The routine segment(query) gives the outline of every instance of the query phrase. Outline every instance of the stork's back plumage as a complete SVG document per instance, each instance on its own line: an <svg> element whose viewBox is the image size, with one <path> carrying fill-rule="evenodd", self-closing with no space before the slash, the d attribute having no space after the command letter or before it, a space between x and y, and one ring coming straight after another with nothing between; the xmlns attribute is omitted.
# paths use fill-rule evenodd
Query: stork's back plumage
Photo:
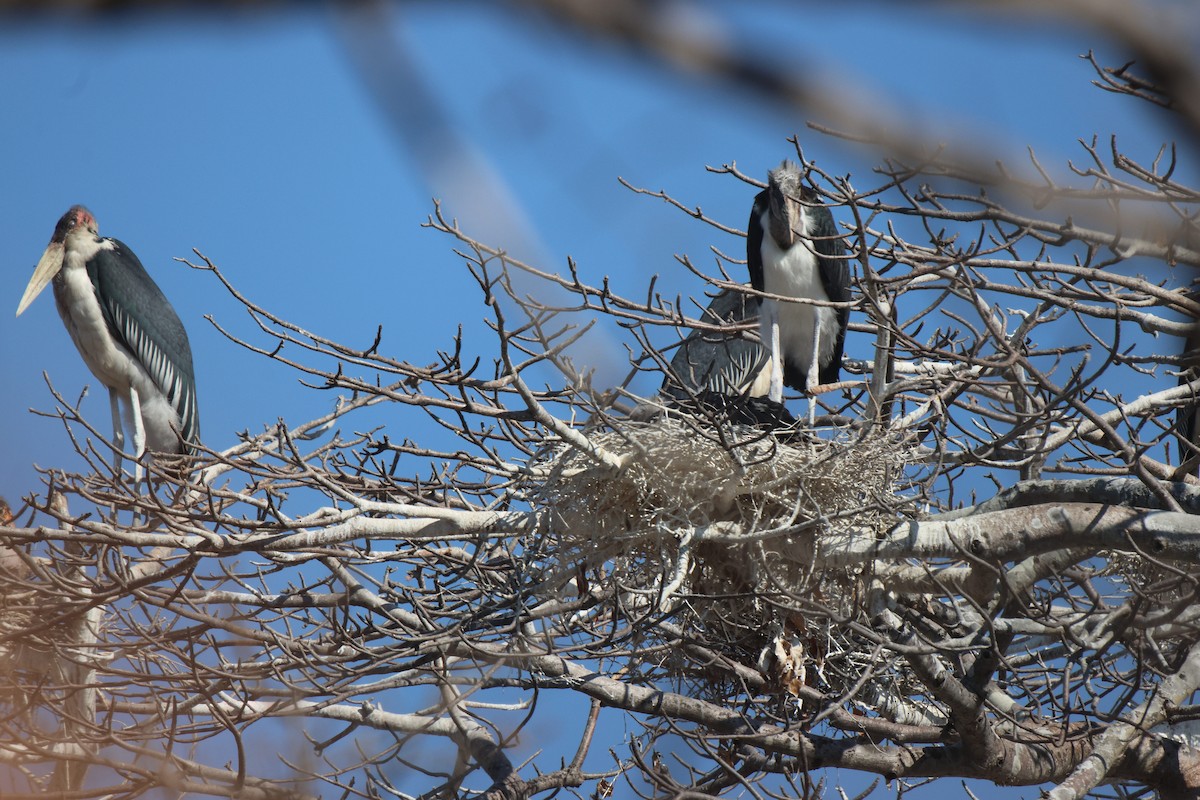
<svg viewBox="0 0 1200 800"><path fill-rule="evenodd" d="M94 287L110 332L138 361L178 416L180 434L187 452L193 452L199 440L199 418L196 399L196 386L190 345L184 326L173 308L132 251L117 239L104 239L111 246L99 248L86 264L88 276Z"/></svg>
<svg viewBox="0 0 1200 800"><path fill-rule="evenodd" d="M709 391L729 396L747 394L754 396L765 394L765 388L754 384L768 364L769 354L759 342L742 336L697 329L692 331L679 347L671 361L671 373L664 382L662 392L680 398ZM756 317L759 310L759 298L726 288L718 294L701 315L702 322L714 325L735 325Z"/></svg>
<svg viewBox="0 0 1200 800"><path fill-rule="evenodd" d="M792 424L794 419L781 404L769 401L766 396L769 383L769 352L759 341L746 333L693 329L679 347L672 359L659 393L667 405L683 409L689 413L722 418L734 423L776 428ZM733 326L754 319L759 313L760 299L734 289L724 289L712 300L701 316L701 321L713 325Z"/></svg>

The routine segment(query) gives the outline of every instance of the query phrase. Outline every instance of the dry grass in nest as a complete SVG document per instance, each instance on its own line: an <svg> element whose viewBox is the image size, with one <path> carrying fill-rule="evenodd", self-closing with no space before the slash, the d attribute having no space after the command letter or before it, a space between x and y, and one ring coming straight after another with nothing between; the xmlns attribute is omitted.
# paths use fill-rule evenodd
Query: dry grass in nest
<svg viewBox="0 0 1200 800"><path fill-rule="evenodd" d="M851 531L870 538L896 524L896 489L905 465L904 454L889 440L854 440L848 435L825 439L792 435L786 438L747 427L703 428L693 421L665 417L592 436L594 442L617 456L631 456L629 465L616 475L573 451L564 452L552 464L551 475L541 490L541 503L554 514L560 563L600 568L624 586L642 590L661 607L676 610L676 619L709 644L740 655L756 651L783 628L809 627L793 612L779 610L793 599L813 600L837 611L850 611L860 589L859 577L844 570L823 572L813 569L814 544L829 531ZM715 540L705 535L717 530L734 533Z"/></svg>

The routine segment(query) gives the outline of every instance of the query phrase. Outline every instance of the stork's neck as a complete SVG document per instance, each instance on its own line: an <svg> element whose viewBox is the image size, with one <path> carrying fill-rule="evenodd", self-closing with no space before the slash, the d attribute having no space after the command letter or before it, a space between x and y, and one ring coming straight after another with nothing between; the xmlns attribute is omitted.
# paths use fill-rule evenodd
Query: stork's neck
<svg viewBox="0 0 1200 800"><path fill-rule="evenodd" d="M88 232L83 231L73 233L68 236L64 244L64 269L82 267L98 253L103 250L111 250L115 248L115 243L110 239L104 238Z"/></svg>

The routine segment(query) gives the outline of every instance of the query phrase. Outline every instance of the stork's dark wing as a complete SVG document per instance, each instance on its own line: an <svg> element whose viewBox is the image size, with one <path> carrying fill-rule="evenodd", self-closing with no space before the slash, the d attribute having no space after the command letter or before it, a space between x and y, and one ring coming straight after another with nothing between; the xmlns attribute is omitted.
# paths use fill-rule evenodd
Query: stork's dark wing
<svg viewBox="0 0 1200 800"><path fill-rule="evenodd" d="M745 395L769 361L767 351L759 342L742 336L707 331L693 330L679 347L670 364L671 372L664 381L661 392L680 400L709 393L728 396ZM736 324L756 317L759 311L760 299L727 288L715 297L701 316L703 322L714 324Z"/></svg>
<svg viewBox="0 0 1200 800"><path fill-rule="evenodd" d="M199 424L192 356L186 331L174 310L132 251L119 240L107 239L112 249L100 249L87 264L87 270L111 332L138 360L175 409L181 421L181 434L190 452L199 441Z"/></svg>
<svg viewBox="0 0 1200 800"><path fill-rule="evenodd" d="M850 283L850 273L845 243L838 231L830 210L823 206L810 207L812 244L817 256L821 282L830 301L847 302L851 300ZM822 384L837 382L843 355L845 336L849 320L849 306L837 310L838 325L839 329L832 360L820 371L819 380Z"/></svg>
<svg viewBox="0 0 1200 800"><path fill-rule="evenodd" d="M761 223L762 216L768 207L768 192L764 189L756 196L753 204L747 229L747 257L750 282L753 288L759 291L764 291L764 280L761 250L764 234L764 230Z"/></svg>

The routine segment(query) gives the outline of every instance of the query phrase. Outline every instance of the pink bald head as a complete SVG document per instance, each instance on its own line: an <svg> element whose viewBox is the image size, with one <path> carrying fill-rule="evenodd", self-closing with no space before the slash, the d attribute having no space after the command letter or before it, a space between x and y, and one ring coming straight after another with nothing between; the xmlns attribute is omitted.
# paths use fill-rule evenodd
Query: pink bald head
<svg viewBox="0 0 1200 800"><path fill-rule="evenodd" d="M74 205L58 220L51 243L63 243L68 235L73 231L79 229L87 230L95 235L98 231L98 226L94 217L88 209L81 205Z"/></svg>

